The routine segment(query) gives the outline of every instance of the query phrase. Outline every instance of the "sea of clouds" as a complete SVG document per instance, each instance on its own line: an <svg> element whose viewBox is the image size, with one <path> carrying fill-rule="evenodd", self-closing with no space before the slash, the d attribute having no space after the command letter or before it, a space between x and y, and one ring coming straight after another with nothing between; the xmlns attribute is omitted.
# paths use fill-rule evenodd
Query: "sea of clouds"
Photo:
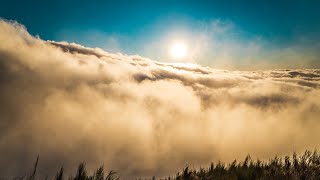
<svg viewBox="0 0 320 180"><path fill-rule="evenodd" d="M53 176L63 164L68 173L75 172L76 165L84 161L91 170L102 165L107 169L118 170L122 177L160 176L173 174L186 165L196 167L220 160L227 161L244 157L248 154L261 159L267 159L275 155L282 155L295 151L299 152L320 147L320 69L289 69L262 71L232 71L215 69L194 64L157 62L143 57L108 53L98 48L89 48L74 43L46 41L30 35L22 25L15 22L0 20L0 171L2 176L9 177L25 174L31 170L35 157L39 155L39 176Z"/></svg>

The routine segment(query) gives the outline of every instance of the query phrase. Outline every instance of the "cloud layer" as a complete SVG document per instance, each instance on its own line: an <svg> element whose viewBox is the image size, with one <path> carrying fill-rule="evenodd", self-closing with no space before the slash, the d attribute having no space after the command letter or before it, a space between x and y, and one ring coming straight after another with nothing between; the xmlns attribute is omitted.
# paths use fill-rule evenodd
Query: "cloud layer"
<svg viewBox="0 0 320 180"><path fill-rule="evenodd" d="M40 156L40 175L53 175L63 164L69 172L81 161L86 161L89 167L95 168L102 164L109 169L119 170L123 177L161 175L174 173L183 166L187 164L196 166L219 160L229 160L242 157L249 153L255 157L264 158L293 151L301 151L307 149L319 148L320 129L320 69L309 69L257 71L231 71L214 69L194 64L162 63L138 56L131 56L120 54L111 54L97 48L88 48L74 43L45 41L30 35L23 26L15 22L9 22L0 20L0 152L1 156L0 171L6 176L26 173L26 167L30 167L36 156Z"/></svg>

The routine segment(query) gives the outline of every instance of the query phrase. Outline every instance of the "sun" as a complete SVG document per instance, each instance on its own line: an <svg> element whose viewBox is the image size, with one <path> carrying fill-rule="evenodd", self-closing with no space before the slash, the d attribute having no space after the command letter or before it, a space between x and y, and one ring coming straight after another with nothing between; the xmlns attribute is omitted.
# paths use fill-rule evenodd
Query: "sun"
<svg viewBox="0 0 320 180"><path fill-rule="evenodd" d="M171 53L172 57L177 58L183 58L187 56L188 51L188 47L187 47L186 43L182 42L176 42L172 44L170 48L170 55Z"/></svg>

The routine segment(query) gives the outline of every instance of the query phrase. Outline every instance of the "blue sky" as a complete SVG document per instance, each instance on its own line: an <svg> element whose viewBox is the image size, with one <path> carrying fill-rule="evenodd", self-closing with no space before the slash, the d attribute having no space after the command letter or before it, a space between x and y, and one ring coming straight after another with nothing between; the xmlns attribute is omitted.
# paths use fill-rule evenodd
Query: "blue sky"
<svg viewBox="0 0 320 180"><path fill-rule="evenodd" d="M74 42L93 47L100 47L110 52L120 52L128 54L137 54L166 62L171 60L166 51L168 45L172 39L178 39L187 42L190 49L195 50L187 61L199 63L206 65L224 67L253 64L274 68L289 67L290 63L298 67L319 67L320 13L320 2L315 0L298 1L294 0L272 1L243 1L187 0L134 0L90 1L63 1L59 0L47 2L43 1L33 1L1 0L0 17L17 21L26 26L29 32L34 35L39 35L42 39L49 40Z"/></svg>

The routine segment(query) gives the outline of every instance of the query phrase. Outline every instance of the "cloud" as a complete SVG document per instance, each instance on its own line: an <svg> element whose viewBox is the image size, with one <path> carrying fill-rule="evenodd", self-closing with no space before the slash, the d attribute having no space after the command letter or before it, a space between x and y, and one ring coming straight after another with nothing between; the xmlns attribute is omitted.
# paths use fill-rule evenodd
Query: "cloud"
<svg viewBox="0 0 320 180"><path fill-rule="evenodd" d="M88 48L74 43L46 41L31 36L23 26L17 23L0 20L0 151L1 157L0 168L4 176L23 175L39 153L40 159L40 176L53 176L62 164L68 172L73 171L76 164L82 161L87 162L89 168L96 168L103 163L106 168L120 171L123 177L136 177L156 175L160 176L172 174L185 165L203 165L212 161L242 158L249 153L253 156L266 159L276 154L280 155L293 151L302 151L308 148L319 148L320 86L320 69L293 69L254 71L233 71L214 69L195 64L158 62L142 57L108 53L98 48Z"/></svg>

